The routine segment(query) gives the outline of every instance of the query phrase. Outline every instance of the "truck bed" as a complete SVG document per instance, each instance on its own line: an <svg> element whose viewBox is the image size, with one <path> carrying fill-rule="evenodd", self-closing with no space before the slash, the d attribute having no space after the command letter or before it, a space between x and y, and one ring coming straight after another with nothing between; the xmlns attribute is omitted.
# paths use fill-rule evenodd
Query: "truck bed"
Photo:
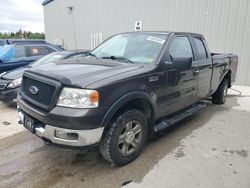
<svg viewBox="0 0 250 188"><path fill-rule="evenodd" d="M230 53L211 53L212 60L213 64L213 68L212 85L216 85L216 84L220 83L221 79L223 79L219 76L222 75L221 72L225 71L229 69L230 69L231 73L231 77L229 81L229 87L231 87L233 83L234 83L236 79L236 75L238 62L238 57L236 54Z"/></svg>

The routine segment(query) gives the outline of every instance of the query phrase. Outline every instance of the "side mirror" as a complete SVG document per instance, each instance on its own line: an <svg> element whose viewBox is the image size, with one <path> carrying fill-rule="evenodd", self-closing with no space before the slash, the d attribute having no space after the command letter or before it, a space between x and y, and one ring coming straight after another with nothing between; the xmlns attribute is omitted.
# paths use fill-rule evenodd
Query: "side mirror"
<svg viewBox="0 0 250 188"><path fill-rule="evenodd" d="M191 68L193 59L192 57L187 58L177 57L171 57L173 56L170 57L171 61L167 61L163 63L166 65L163 65L167 68L177 69L182 70L186 70Z"/></svg>
<svg viewBox="0 0 250 188"><path fill-rule="evenodd" d="M193 58L191 57L172 57L170 54L170 58L172 62L176 62L176 63L180 62L184 62L188 63L192 62Z"/></svg>

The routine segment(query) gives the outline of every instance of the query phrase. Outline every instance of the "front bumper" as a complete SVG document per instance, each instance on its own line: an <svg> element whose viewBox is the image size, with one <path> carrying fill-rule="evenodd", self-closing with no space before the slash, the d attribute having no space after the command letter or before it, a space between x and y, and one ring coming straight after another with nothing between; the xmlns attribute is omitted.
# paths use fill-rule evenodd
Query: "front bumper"
<svg viewBox="0 0 250 188"><path fill-rule="evenodd" d="M103 107L101 107L93 109L76 109L56 106L50 111L45 111L24 100L19 94L17 97L17 104L24 113L27 114L37 120L47 125L52 125L56 127L65 129L82 130L96 129L102 126L102 121L108 109L109 108Z"/></svg>
<svg viewBox="0 0 250 188"><path fill-rule="evenodd" d="M35 127L33 133L43 139L51 141L53 143L62 145L79 147L82 146L87 146L92 145L98 143L101 139L103 132L104 128L102 127L94 129L86 130L77 130L67 129L56 127L49 125L44 125L38 124L33 127ZM25 113L23 112L18 108L18 115L20 120L24 125L25 117ZM57 132L58 133L65 135L63 137L57 136ZM71 136L74 135L74 137Z"/></svg>

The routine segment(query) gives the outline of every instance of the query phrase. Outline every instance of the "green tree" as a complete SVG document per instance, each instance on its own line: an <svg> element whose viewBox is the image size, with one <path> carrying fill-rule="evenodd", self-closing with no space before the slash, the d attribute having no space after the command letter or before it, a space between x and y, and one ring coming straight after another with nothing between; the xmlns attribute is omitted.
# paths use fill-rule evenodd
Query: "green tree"
<svg viewBox="0 0 250 188"><path fill-rule="evenodd" d="M0 33L0 39L8 39L6 38L15 39L45 39L45 35L44 33L40 33L36 32L34 33L30 31L23 31L20 29L16 32L8 32L10 33L3 32L5 33L1 32Z"/></svg>

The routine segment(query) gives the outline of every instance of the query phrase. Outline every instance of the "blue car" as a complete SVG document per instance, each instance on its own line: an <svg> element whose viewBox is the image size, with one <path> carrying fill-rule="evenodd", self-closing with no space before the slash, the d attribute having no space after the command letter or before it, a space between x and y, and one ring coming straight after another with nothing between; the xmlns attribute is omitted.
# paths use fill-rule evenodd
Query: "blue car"
<svg viewBox="0 0 250 188"><path fill-rule="evenodd" d="M17 44L10 45L6 45L0 46L0 74L17 68L25 66L39 59L44 56L57 51L62 51L63 49L57 46L49 44L50 43L38 44L34 43L30 44L25 44L19 43L21 44L15 43Z"/></svg>
<svg viewBox="0 0 250 188"><path fill-rule="evenodd" d="M48 43L44 40L38 39L0 39L0 46L8 45L17 44L43 44Z"/></svg>
<svg viewBox="0 0 250 188"><path fill-rule="evenodd" d="M24 71L29 69L35 67L57 61L67 59L77 59L85 56L89 54L89 52L87 51L76 51L78 52L72 51L63 51L59 52L54 52L45 56L38 60L24 67L19 68L5 73L0 74L0 100L7 103L10 106L15 106L16 104L16 98L19 91L22 80L22 78Z"/></svg>
<svg viewBox="0 0 250 188"><path fill-rule="evenodd" d="M5 45L22 44L48 44L53 46L57 48L60 48L64 50L61 45L53 44L51 44L42 39L0 39L0 47Z"/></svg>

